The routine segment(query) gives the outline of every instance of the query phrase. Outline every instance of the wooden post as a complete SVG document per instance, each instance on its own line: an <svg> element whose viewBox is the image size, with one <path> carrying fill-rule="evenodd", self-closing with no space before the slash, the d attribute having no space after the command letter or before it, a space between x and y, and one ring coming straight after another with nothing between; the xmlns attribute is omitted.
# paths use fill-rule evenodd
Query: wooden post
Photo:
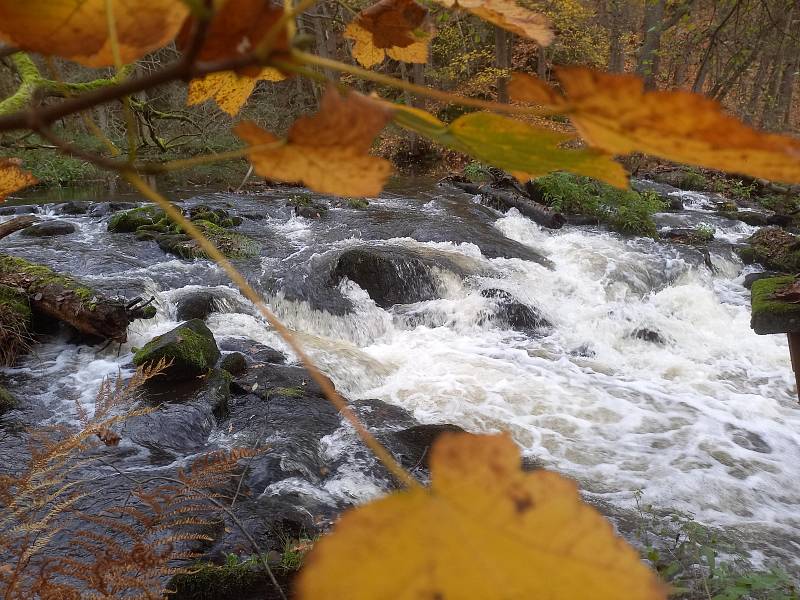
<svg viewBox="0 0 800 600"><path fill-rule="evenodd" d="M798 395L798 400L800 403L800 332L789 332L787 335L792 367L795 374L796 383L796 387Z"/></svg>

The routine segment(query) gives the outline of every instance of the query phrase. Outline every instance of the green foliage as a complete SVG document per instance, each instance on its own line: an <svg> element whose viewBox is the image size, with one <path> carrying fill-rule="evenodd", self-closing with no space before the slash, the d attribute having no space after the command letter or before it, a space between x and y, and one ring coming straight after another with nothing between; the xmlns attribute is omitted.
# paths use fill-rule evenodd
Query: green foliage
<svg viewBox="0 0 800 600"><path fill-rule="evenodd" d="M684 172L679 183L679 188L690 190L704 190L708 188L708 182L704 176L700 172L693 170L689 170Z"/></svg>
<svg viewBox="0 0 800 600"><path fill-rule="evenodd" d="M715 231L714 227L707 224L701 224L695 229L695 233L699 240L707 242L714 240Z"/></svg>
<svg viewBox="0 0 800 600"><path fill-rule="evenodd" d="M473 182L484 182L490 180L490 177L488 171L488 167L483 163L476 161L472 161L466 165L463 170L463 175Z"/></svg>
<svg viewBox="0 0 800 600"><path fill-rule="evenodd" d="M656 193L640 194L631 190L621 190L587 178L559 172L536 179L536 183L543 194L544 199L553 209L566 214L578 214L596 217L614 230L624 234L653 237L657 237L657 229L651 215L665 208L663 202Z"/></svg>
<svg viewBox="0 0 800 600"><path fill-rule="evenodd" d="M353 209L360 210L366 210L369 206L369 201L365 198L347 198L346 201L348 206Z"/></svg>
<svg viewBox="0 0 800 600"><path fill-rule="evenodd" d="M13 395L0 385L0 414L4 413L4 412L13 408L17 405L17 402Z"/></svg>
<svg viewBox="0 0 800 600"><path fill-rule="evenodd" d="M674 598L689 600L798 600L798 584L789 575L778 569L754 570L744 554L732 543L716 532L696 522L691 515L678 511L658 511L651 505L641 503L642 495L640 491L635 494L639 521L636 534L640 543L644 546L643 555L653 566L665 582L674 587Z"/></svg>

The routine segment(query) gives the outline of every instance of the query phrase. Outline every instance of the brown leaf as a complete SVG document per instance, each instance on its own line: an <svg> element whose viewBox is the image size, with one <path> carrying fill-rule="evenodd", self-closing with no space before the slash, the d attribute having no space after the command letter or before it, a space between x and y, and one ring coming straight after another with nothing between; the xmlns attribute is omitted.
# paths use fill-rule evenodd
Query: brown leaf
<svg viewBox="0 0 800 600"><path fill-rule="evenodd" d="M771 296L772 299L780 300L785 302L794 303L800 303L800 280L798 280L782 288L775 291Z"/></svg>
<svg viewBox="0 0 800 600"><path fill-rule="evenodd" d="M24 50L62 57L93 67L114 65L114 59L109 34L106 10L107 0L0 0L0 39ZM164 46L174 38L189 13L188 7L179 0L111 0L122 62L130 63L149 52Z"/></svg>
<svg viewBox="0 0 800 600"><path fill-rule="evenodd" d="M299 118L290 129L285 143L281 145L276 137L251 122L240 123L233 131L251 146L275 143L277 147L253 150L249 157L257 173L267 178L290 182L301 181L312 190L345 196L374 196L380 192L391 170L390 162L367 154L376 135L391 118L389 111L375 102L355 92L342 96L334 87L330 87L322 99L320 109L316 114Z"/></svg>
<svg viewBox="0 0 800 600"><path fill-rule="evenodd" d="M35 185L38 181L36 177L21 168L22 160L15 158L0 158L0 202L4 201L9 194L29 186Z"/></svg>
<svg viewBox="0 0 800 600"><path fill-rule="evenodd" d="M719 103L699 95L684 91L645 91L641 80L631 75L605 73L582 67L557 68L556 73L564 92L563 96L553 90L547 91L545 84L527 75L514 73L509 91L513 99L544 105L569 116L580 134L590 145L613 154L641 152L679 162L785 182L800 182L800 141L789 137L759 132L724 112Z"/></svg>
<svg viewBox="0 0 800 600"><path fill-rule="evenodd" d="M449 8L462 8L483 19L495 25L527 38L532 39L542 46L547 46L552 42L553 34L550 19L544 15L521 6L514 0L436 0L441 4Z"/></svg>
<svg viewBox="0 0 800 600"><path fill-rule="evenodd" d="M374 45L378 48L387 49L395 47L404 48L416 42L417 39L413 32L421 26L427 14L427 9L423 7L413 0L381 0L375 4L361 11L354 21L364 29L371 33Z"/></svg>

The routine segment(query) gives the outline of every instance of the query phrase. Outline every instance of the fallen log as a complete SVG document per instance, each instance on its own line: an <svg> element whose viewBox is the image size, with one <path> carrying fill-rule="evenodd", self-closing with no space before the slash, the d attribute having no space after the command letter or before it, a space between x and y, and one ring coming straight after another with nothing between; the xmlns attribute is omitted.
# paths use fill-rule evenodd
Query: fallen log
<svg viewBox="0 0 800 600"><path fill-rule="evenodd" d="M0 224L0 239L1 239L15 232L26 228L40 221L37 217L29 216L23 216L14 218L4 223Z"/></svg>
<svg viewBox="0 0 800 600"><path fill-rule="evenodd" d="M0 285L23 290L28 297L31 309L36 312L69 324L82 334L124 343L127 339L127 327L133 320L152 318L155 314L155 308L138 302L132 305L129 301L108 298L74 279L57 273L48 267L10 256L0 254Z"/></svg>
<svg viewBox="0 0 800 600"><path fill-rule="evenodd" d="M469 193L480 195L486 199L490 205L500 210L507 211L515 207L520 213L546 228L555 229L561 228L565 222L564 215L549 208L514 191L497 188L486 184L480 185L453 178L447 182Z"/></svg>

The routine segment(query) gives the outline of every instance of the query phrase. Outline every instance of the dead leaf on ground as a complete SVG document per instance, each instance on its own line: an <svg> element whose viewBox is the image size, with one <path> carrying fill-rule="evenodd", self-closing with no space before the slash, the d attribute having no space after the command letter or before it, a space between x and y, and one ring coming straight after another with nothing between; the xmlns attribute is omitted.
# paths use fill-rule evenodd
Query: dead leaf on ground
<svg viewBox="0 0 800 600"><path fill-rule="evenodd" d="M277 147L253 150L248 156L257 173L267 178L289 182L301 182L315 191L345 196L375 196L380 192L391 171L390 162L368 154L375 137L392 116L382 105L355 92L343 95L334 87L329 87L321 102L320 109L316 114L299 118L291 127L284 143L252 122L243 122L234 129L235 133L250 146L275 143Z"/></svg>
<svg viewBox="0 0 800 600"><path fill-rule="evenodd" d="M614 533L611 524L593 508L582 502L574 482L549 471L522 472L519 450L509 436L476 436L468 434L443 434L434 446L431 457L431 487L398 492L345 513L330 535L321 539L307 557L298 578L297 593L299 600L348 599L352 600L440 598L498 598L568 600L665 600L666 588L642 562L637 552Z"/></svg>

